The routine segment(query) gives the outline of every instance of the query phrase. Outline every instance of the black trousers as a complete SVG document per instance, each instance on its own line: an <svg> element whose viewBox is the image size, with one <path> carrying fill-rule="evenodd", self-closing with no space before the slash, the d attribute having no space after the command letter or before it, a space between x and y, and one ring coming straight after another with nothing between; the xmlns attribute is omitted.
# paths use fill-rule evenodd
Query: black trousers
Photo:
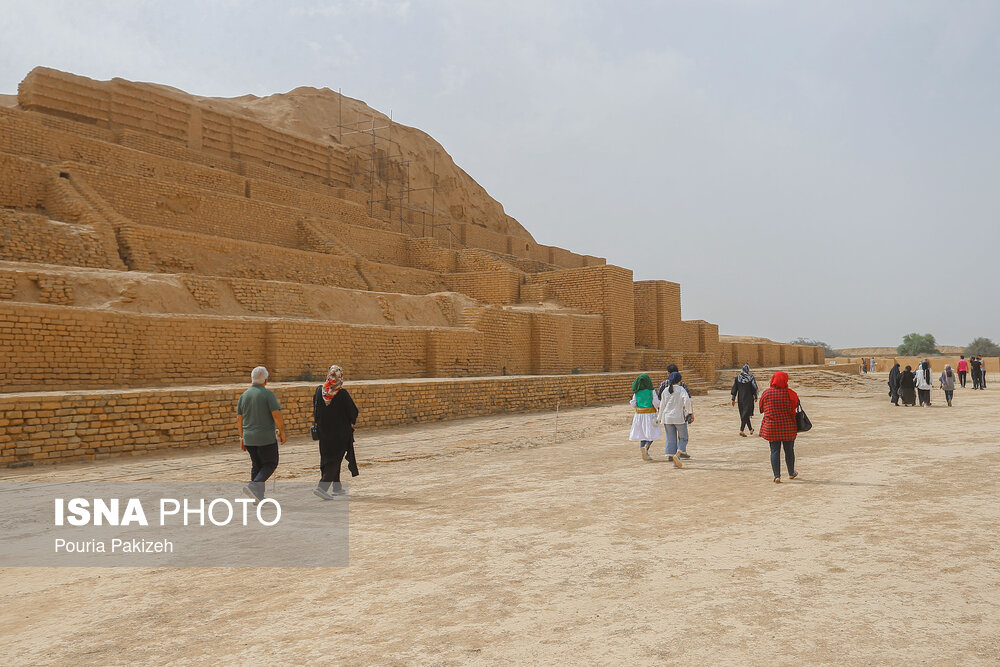
<svg viewBox="0 0 1000 667"><path fill-rule="evenodd" d="M898 388L890 388L890 397L891 401L894 405L898 405L899 400L900 396Z"/></svg>
<svg viewBox="0 0 1000 667"><path fill-rule="evenodd" d="M931 405L931 391L928 389L917 389L917 391L920 405Z"/></svg>
<svg viewBox="0 0 1000 667"><path fill-rule="evenodd" d="M974 371L972 373L973 389L979 389L982 382L981 373L982 372L978 373Z"/></svg>
<svg viewBox="0 0 1000 667"><path fill-rule="evenodd" d="M320 438L319 443L321 478L321 483L340 482L341 469L343 460L351 447L351 443L340 440L328 439Z"/></svg>
<svg viewBox="0 0 1000 667"><path fill-rule="evenodd" d="M961 386L964 388L966 387L966 383L967 371L959 371L958 373Z"/></svg>
<svg viewBox="0 0 1000 667"><path fill-rule="evenodd" d="M254 446L246 446L246 450L251 460L251 484L259 496L263 495L265 482L275 471L279 462L278 446L276 442L270 445Z"/></svg>
<svg viewBox="0 0 1000 667"><path fill-rule="evenodd" d="M743 431L745 427L752 431L753 429L751 421L751 416L748 414L741 414L741 418L740 431Z"/></svg>
<svg viewBox="0 0 1000 667"><path fill-rule="evenodd" d="M771 464L774 477L777 478L781 476L780 457L781 450L784 449L786 466L790 475L794 473L795 469L794 441L770 441L771 460Z"/></svg>

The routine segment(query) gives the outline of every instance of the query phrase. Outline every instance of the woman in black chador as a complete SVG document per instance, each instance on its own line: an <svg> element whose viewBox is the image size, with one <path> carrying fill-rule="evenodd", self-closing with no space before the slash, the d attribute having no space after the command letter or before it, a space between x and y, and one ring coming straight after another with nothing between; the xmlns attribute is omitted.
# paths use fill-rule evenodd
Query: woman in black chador
<svg viewBox="0 0 1000 667"><path fill-rule="evenodd" d="M753 415L758 393L758 387L754 375L750 373L750 366L746 364L742 368L741 373L735 378L731 393L732 405L739 404L740 424L740 436L747 437L744 428L748 428L750 435L755 434L750 420Z"/></svg>
<svg viewBox="0 0 1000 667"><path fill-rule="evenodd" d="M321 498L329 500L344 493L340 479L342 462L346 456L352 477L359 475L354 450L354 428L359 412L349 392L343 388L343 369L335 365L330 367L326 382L316 388L313 401L314 418L319 434L319 440L321 479L314 493Z"/></svg>
<svg viewBox="0 0 1000 667"><path fill-rule="evenodd" d="M900 380L901 372L899 363L895 363L889 373L888 383L890 399L893 404L897 406L899 405L900 391Z"/></svg>
<svg viewBox="0 0 1000 667"><path fill-rule="evenodd" d="M899 377L899 386L898 391L904 406L913 406L916 402L916 390L915 383L916 377L912 371L911 366L907 365Z"/></svg>

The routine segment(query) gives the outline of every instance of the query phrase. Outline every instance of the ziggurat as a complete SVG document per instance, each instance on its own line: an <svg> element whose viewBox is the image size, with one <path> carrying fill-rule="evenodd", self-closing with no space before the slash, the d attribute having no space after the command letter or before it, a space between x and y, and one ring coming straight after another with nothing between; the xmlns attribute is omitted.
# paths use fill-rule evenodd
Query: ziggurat
<svg viewBox="0 0 1000 667"><path fill-rule="evenodd" d="M473 219L459 206L436 218L429 231L412 210L401 223L373 201L375 185L352 170L352 152L333 137L324 143L219 108L177 91L119 80L102 82L38 67L20 84L16 107L0 107L0 346L6 362L0 370L0 466L230 442L233 405L253 366L266 365L279 391L291 432L308 428L310 392L331 362L344 366L362 411L362 425L385 425L507 411L625 400L635 370L662 372L669 360L677 363L696 392L709 386L717 367L824 363L822 348L768 343L720 343L717 324L681 320L680 285L665 281L634 281L631 270L561 248L539 244L514 221L500 225Z"/></svg>

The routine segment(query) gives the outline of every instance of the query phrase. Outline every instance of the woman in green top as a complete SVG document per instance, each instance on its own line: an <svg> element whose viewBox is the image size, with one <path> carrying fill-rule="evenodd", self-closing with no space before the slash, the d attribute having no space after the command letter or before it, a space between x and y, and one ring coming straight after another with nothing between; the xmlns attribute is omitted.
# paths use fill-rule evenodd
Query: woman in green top
<svg viewBox="0 0 1000 667"><path fill-rule="evenodd" d="M629 404L635 409L633 421L629 437L630 441L639 441L642 459L647 461L651 460L648 450L653 441L659 438L662 433L661 428L655 421L656 414L660 401L654 390L650 377L646 374L641 374L633 382L632 386L633 396Z"/></svg>

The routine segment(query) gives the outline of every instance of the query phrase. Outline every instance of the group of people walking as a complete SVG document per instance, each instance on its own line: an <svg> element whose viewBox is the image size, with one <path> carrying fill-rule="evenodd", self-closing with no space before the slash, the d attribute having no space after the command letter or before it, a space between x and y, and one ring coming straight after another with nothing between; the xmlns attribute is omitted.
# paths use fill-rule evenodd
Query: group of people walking
<svg viewBox="0 0 1000 667"><path fill-rule="evenodd" d="M630 440L639 442L642 460L653 460L649 450L652 442L665 435L665 455L673 464L675 468L683 468L682 459L690 458L687 449L689 438L688 425L694 421L693 406L688 388L676 366L672 364L668 366L668 377L655 390L649 374L642 373L633 381L632 388L633 395L630 403L635 410L635 414L630 432Z"/></svg>
<svg viewBox="0 0 1000 667"><path fill-rule="evenodd" d="M970 369L973 383L973 389L977 390L986 389L986 367L982 356L973 356L967 362L963 354L958 363L958 371L961 387L965 389L967 379Z"/></svg>
<svg viewBox="0 0 1000 667"><path fill-rule="evenodd" d="M641 374L633 381L631 405L635 410L629 440L639 442L641 458L646 461L654 460L649 451L653 441L665 435L665 455L675 468L683 468L682 459L691 459L687 447L689 440L688 425L694 421L693 404L688 390L676 365L670 364L667 369L669 376L655 391L649 374ZM770 387L758 396L759 388L749 366L745 364L733 383L731 403L739 406L741 437L747 437L746 431L754 435L751 419L758 404L762 415L760 436L769 442L774 483L781 483L781 454L783 450L789 479L795 479L798 475L795 465L794 443L798 432L797 410L800 404L797 394L788 387L789 377L785 371L777 371L771 378Z"/></svg>
<svg viewBox="0 0 1000 667"><path fill-rule="evenodd" d="M909 364L901 370L899 363L895 363L889 373L888 381L890 400L895 405L913 406L919 403L919 407L931 407L931 392L934 387L933 377L930 361L926 359L919 363L916 373ZM952 408L956 384L966 388L966 375L971 365L974 389L985 389L985 367L981 357L973 357L968 363L963 355L958 362L957 374L950 364L946 364L941 374L936 378L938 387L943 391L947 405Z"/></svg>
<svg viewBox="0 0 1000 667"><path fill-rule="evenodd" d="M329 367L326 382L316 387L313 397L313 438L318 441L321 477L313 494L327 501L344 494L341 480L342 463L346 458L352 477L359 474L354 448L354 430L359 411L348 391L343 388L344 376L342 367L335 365ZM257 502L264 498L265 483L275 471L279 462L279 442L283 445L287 440L280 404L276 395L266 387L269 375L267 368L260 365L251 371L251 386L238 399L236 424L240 437L241 449L247 452L251 461L250 481L244 488L245 493Z"/></svg>

